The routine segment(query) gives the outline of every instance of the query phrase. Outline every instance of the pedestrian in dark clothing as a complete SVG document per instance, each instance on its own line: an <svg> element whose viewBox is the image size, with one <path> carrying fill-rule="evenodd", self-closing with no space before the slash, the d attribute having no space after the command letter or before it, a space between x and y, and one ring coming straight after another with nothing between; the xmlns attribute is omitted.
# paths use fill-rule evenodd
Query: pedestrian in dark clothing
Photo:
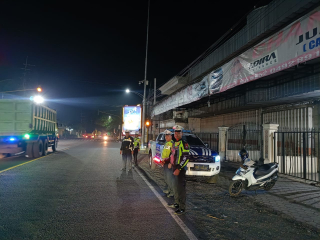
<svg viewBox="0 0 320 240"><path fill-rule="evenodd" d="M130 131L128 130L125 131L125 136L122 142L120 150L120 154L122 154L123 166L122 171L126 171L127 165L128 163L128 171L131 171L132 169L132 157L134 145L134 140L130 135Z"/></svg>

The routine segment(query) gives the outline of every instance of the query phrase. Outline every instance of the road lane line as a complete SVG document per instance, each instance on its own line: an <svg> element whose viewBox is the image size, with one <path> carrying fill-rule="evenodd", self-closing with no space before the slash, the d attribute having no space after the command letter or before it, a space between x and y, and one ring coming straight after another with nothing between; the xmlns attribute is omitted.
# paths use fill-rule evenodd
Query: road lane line
<svg viewBox="0 0 320 240"><path fill-rule="evenodd" d="M136 167L135 169L136 171L144 181L147 185L153 192L162 204L165 207L172 217L184 232L190 240L197 240L197 238L192 232L184 223L179 217L172 212L172 209L167 206L167 203L162 197L150 183L141 173Z"/></svg>
<svg viewBox="0 0 320 240"><path fill-rule="evenodd" d="M49 155L44 156L31 160L26 162L12 167L5 169L0 171L0 173L3 173L4 172L15 168L26 164L40 159L48 156L53 155L51 154Z"/></svg>

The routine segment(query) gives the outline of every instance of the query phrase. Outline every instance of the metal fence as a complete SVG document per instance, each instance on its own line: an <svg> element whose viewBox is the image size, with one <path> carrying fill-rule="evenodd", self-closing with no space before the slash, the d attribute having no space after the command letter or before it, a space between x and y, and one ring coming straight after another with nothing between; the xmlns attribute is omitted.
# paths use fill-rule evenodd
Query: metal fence
<svg viewBox="0 0 320 240"><path fill-rule="evenodd" d="M261 130L252 130L234 129L230 129L232 130L228 130L227 141L227 149L230 150L238 150L243 149L244 145L247 150L256 151L260 151L261 133L262 135Z"/></svg>
<svg viewBox="0 0 320 240"><path fill-rule="evenodd" d="M274 137L274 161L279 163L279 171L284 174L300 178L319 182L319 176L320 178L319 169L320 159L319 155L320 147L320 132L312 130L308 131L292 132L275 132Z"/></svg>
<svg viewBox="0 0 320 240"><path fill-rule="evenodd" d="M219 148L219 133L195 133L204 143L208 143L210 149L215 151L218 152Z"/></svg>

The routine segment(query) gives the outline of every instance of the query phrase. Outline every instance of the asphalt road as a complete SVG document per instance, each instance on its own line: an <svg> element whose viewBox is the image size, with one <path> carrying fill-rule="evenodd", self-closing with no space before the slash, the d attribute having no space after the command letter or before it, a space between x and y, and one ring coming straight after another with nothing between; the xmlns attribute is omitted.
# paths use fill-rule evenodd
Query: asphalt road
<svg viewBox="0 0 320 240"><path fill-rule="evenodd" d="M75 144L72 144L64 150L27 163L23 157L4 159L0 159L0 165L4 171L6 167L18 165L16 164L10 165L10 161L24 161L24 164L6 171L0 172L0 239L135 239L188 239L192 234L187 227L191 223L185 222L184 232L178 223L182 223L179 217L172 216L168 210L157 197L157 187L152 191L152 183L146 183L143 176L135 170L131 174L120 171L122 164L119 152L120 143L83 141L78 140Z"/></svg>

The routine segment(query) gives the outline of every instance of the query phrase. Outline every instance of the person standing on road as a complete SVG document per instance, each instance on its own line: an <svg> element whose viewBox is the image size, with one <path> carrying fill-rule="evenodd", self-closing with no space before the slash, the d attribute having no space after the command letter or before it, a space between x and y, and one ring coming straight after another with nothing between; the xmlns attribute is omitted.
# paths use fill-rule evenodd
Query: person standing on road
<svg viewBox="0 0 320 240"><path fill-rule="evenodd" d="M120 156L122 153L123 166L122 171L126 171L126 167L128 163L129 167L128 165L128 171L131 171L132 169L132 157L134 145L134 140L130 135L130 131L128 130L125 131L125 136L122 142L120 150Z"/></svg>
<svg viewBox="0 0 320 240"><path fill-rule="evenodd" d="M172 165L173 176L172 183L174 194L175 203L168 206L176 209L175 214L180 215L185 213L186 203L186 167L189 160L189 146L187 142L182 139L182 132L183 128L179 125L173 126L174 132L175 142L171 155L169 169Z"/></svg>
<svg viewBox="0 0 320 240"><path fill-rule="evenodd" d="M134 143L134 154L133 152L134 161L133 166L137 166L138 165L137 160L138 153L140 150L140 141L139 134L138 130L135 134Z"/></svg>
<svg viewBox="0 0 320 240"><path fill-rule="evenodd" d="M167 194L168 197L173 196L172 183L172 169L169 169L168 166L170 163L170 157L172 148L174 144L174 142L172 139L172 132L168 130L166 130L164 131L166 142L163 149L161 156L161 165L163 166L164 178L165 182L167 185L166 189L162 191L166 194Z"/></svg>

